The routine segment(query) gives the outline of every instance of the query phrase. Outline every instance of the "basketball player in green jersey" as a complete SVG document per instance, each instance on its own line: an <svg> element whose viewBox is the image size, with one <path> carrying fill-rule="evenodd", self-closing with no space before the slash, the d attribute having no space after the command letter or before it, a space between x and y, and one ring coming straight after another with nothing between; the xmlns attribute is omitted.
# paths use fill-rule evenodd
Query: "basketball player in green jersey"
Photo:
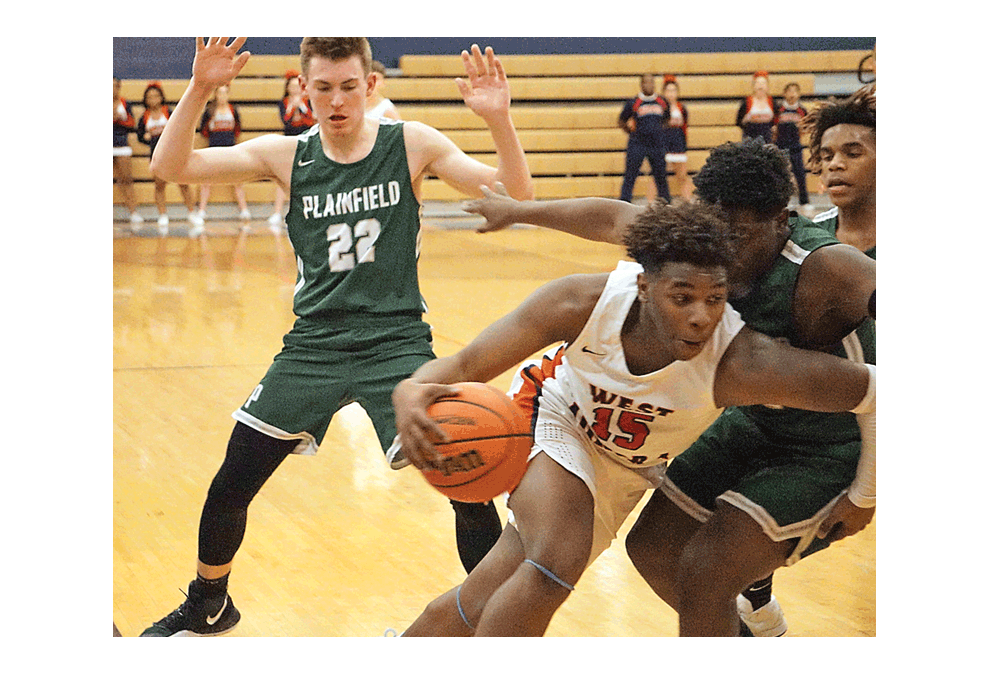
<svg viewBox="0 0 990 675"><path fill-rule="evenodd" d="M868 525L875 501L875 448L861 448L859 423L875 423L875 418L754 407L730 408L687 451L670 462L662 488L656 491L627 538L626 547L635 565L654 590L680 614L681 635L737 635L742 628L735 598L752 584L769 576L775 568L794 562L821 531L834 541ZM699 199L722 206L746 256L747 267L731 270L730 302L752 329L801 347L822 350L875 364L872 318L875 314L875 262L853 247L840 244L830 233L786 209L793 190L788 159L779 149L756 139L715 148L694 181ZM486 216L485 232L519 222L561 230L584 238L618 244L629 226L645 208L607 199L577 199L524 204L488 191L484 200L466 205L466 210ZM865 517L849 512L843 521L828 520L833 507L848 499ZM858 329L864 334L857 340L849 339L848 351L841 343Z"/></svg>
<svg viewBox="0 0 990 675"><path fill-rule="evenodd" d="M510 95L503 67L489 47L484 55L476 44L461 54L469 79L456 81L467 106L487 122L499 160L496 169L469 158L439 131L420 123L384 121L365 117L365 107L376 82L367 38L304 38L301 45L301 84L319 123L302 136L266 135L229 148L192 149L196 125L212 90L233 80L249 58L249 52L238 53L247 38L197 38L192 78L161 138L151 170L156 175L201 184L273 180L291 196L286 228L297 257L298 275L293 306L297 319L267 373L234 416L236 421L223 463L210 486L200 523L197 575L182 606L144 631L143 636L211 635L230 631L240 618L227 591L228 575L245 532L248 504L289 453L314 454L337 409L358 401L370 416L383 449L396 437L391 396L394 386L434 357L417 276L421 182L426 174L435 175L468 195L481 195L480 186L503 182L518 199L532 199L532 180L509 113ZM467 570L477 563L500 536L501 524L493 505L455 505L458 549ZM404 465L400 456L391 462L394 469Z"/></svg>
<svg viewBox="0 0 990 675"><path fill-rule="evenodd" d="M834 206L813 219L814 223L832 234L841 242L857 248L876 261L876 85L870 84L847 98L840 100L831 99L823 103L803 120L803 129L809 133L810 171L818 174ZM739 611L748 628L757 636L776 637L784 634L788 626L779 603L772 593L772 577L758 581L743 592L738 601ZM821 527L826 532L840 521L848 534L856 533L868 525L874 514L873 508L860 508L847 499L840 499ZM829 541L823 539L812 543L807 554L824 547Z"/></svg>

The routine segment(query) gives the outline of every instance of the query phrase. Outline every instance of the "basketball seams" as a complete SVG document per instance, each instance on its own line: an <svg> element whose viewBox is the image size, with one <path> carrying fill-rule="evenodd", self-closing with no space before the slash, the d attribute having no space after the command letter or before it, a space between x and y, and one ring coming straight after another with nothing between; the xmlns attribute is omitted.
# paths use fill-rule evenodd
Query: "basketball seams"
<svg viewBox="0 0 990 675"><path fill-rule="evenodd" d="M487 501L496 496L490 492L497 489L500 493L512 490L525 472L532 437L526 412L505 393L486 383L465 382L454 385L462 389L458 395L441 397L428 407L428 413L445 431L452 441L435 446L446 459L440 467L421 471L428 482L451 498L460 501Z"/></svg>
<svg viewBox="0 0 990 675"><path fill-rule="evenodd" d="M527 433L510 433L508 434L504 434L480 437L474 437L467 439L459 439L453 440L447 443L436 444L440 447L462 443L468 443L503 439L526 438L532 437Z"/></svg>
<svg viewBox="0 0 990 675"><path fill-rule="evenodd" d="M471 401L456 397L442 397L434 402L430 407L442 403L448 403L461 404L475 407L489 412L496 416L502 423L505 427L511 427L511 421L505 417L505 411L495 410L487 405Z"/></svg>

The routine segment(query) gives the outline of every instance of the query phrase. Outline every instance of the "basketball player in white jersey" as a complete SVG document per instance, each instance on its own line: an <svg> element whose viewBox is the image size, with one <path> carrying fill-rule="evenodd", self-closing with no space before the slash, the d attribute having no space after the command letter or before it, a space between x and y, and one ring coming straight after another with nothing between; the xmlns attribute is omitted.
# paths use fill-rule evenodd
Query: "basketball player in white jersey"
<svg viewBox="0 0 990 675"><path fill-rule="evenodd" d="M440 396L455 393L457 381L488 381L548 346L563 343L518 372L511 394L531 415L534 440L527 472L510 497L511 520L494 548L460 585L433 601L404 636L540 636L589 564L609 546L623 522L647 490L658 486L666 462L690 446L727 405L770 404L830 412L875 410L875 367L820 353L796 349L748 329L737 312L725 303L739 259L761 255L759 246L736 251L718 212L705 204L652 205L630 229L624 243L635 263L622 262L611 274L570 276L545 284L510 314L490 326L460 353L424 364L392 393L403 452L419 468L438 460L433 442L447 440L425 411Z"/></svg>

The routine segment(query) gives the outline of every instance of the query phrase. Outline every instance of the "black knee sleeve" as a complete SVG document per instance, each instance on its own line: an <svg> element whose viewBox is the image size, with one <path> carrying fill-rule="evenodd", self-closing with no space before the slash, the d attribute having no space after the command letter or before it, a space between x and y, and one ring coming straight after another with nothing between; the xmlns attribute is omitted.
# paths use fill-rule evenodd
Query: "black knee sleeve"
<svg viewBox="0 0 990 675"><path fill-rule="evenodd" d="M230 437L224 461L211 483L201 517L199 532L199 561L209 565L223 565L231 562L242 541L246 527L248 506L263 485L296 446L298 442L273 438L237 422Z"/></svg>
<svg viewBox="0 0 990 675"><path fill-rule="evenodd" d="M467 503L450 500L454 509L457 546L460 559L466 571L470 573L474 568L494 546L502 532L502 525L496 508L493 502L481 503Z"/></svg>

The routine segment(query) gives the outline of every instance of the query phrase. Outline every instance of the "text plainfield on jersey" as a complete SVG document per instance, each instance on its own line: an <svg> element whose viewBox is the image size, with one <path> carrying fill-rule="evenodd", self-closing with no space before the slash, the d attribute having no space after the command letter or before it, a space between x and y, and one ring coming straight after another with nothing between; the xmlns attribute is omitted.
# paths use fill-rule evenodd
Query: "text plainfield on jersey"
<svg viewBox="0 0 990 675"><path fill-rule="evenodd" d="M291 177L290 207L286 217L287 231L297 257L298 276L294 297L294 312L301 319L318 319L349 314L381 316L400 314L420 316L426 309L418 283L417 263L419 248L421 206L414 195L407 160L402 123L382 120L373 150L361 160L347 164L335 162L324 154L317 125L299 136Z"/></svg>
<svg viewBox="0 0 990 675"><path fill-rule="evenodd" d="M524 366L517 375L511 392L522 407L550 405L572 420L582 431L590 444L620 464L632 468L656 465L674 457L689 447L721 413L713 398L715 372L725 350L745 324L738 313L728 304L718 326L700 354L687 361L675 361L659 370L642 375L630 374L626 361L621 336L622 327L638 293L636 281L642 268L639 264L622 261L610 275L605 288L585 326L573 343L549 351L541 362Z"/></svg>

